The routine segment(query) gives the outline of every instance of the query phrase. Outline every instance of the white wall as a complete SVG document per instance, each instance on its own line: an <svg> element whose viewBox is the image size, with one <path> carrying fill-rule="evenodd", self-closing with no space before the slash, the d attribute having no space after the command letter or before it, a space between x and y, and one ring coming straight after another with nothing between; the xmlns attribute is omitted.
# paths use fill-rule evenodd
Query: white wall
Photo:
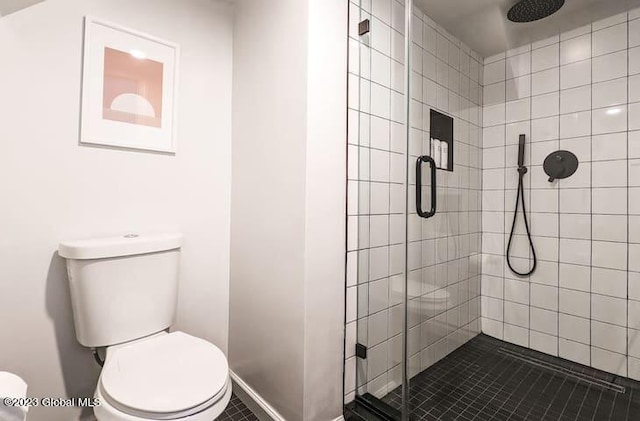
<svg viewBox="0 0 640 421"><path fill-rule="evenodd" d="M343 373L345 302L345 257L344 253L346 229L346 81L347 39L346 34L348 9L346 0L309 0L309 13L307 89L306 210L305 323L305 379L304 420L331 420L340 415L343 401Z"/></svg>
<svg viewBox="0 0 640 421"><path fill-rule="evenodd" d="M484 72L482 330L489 335L619 375L640 380L640 220L640 42L640 10L632 10L547 39L485 59ZM507 266L504 257L511 226L517 186L517 141L520 133L527 134L525 195L539 265L532 275L524 278L513 275ZM545 157L559 148L575 153L580 162L577 172L569 178L549 183L542 167ZM532 264L521 213L512 252L512 261L518 270L524 271Z"/></svg>
<svg viewBox="0 0 640 421"><path fill-rule="evenodd" d="M91 396L99 373L88 349L83 349L75 340L64 261L55 254L59 240L137 231L181 230L185 236L177 328L210 340L227 351L229 228L230 223L232 22L229 5L207 0L172 1L168 0L51 0L0 19L0 139L2 146L0 161L0 293L0 370L14 371L28 381L30 397ZM182 49L179 107L179 150L175 156L78 145L83 17L87 13L179 43ZM65 421L78 418L79 410L34 408L30 420Z"/></svg>
<svg viewBox="0 0 640 421"><path fill-rule="evenodd" d="M327 420L339 417L342 412L341 394L344 317L345 153L346 75L346 1L241 0L236 2L234 37L233 167L230 320L230 365L235 374L287 420Z"/></svg>
<svg viewBox="0 0 640 421"><path fill-rule="evenodd" d="M302 411L304 304L304 246L306 109L304 105L306 98L306 3L295 0L264 1L258 0L240 0L235 3L234 41L232 215L230 299L230 368L256 391L288 420L299 418Z"/></svg>

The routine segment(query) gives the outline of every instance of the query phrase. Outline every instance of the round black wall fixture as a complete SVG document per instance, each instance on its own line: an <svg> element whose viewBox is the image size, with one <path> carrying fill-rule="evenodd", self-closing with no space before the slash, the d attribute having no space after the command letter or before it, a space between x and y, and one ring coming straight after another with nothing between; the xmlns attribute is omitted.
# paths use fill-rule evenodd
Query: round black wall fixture
<svg viewBox="0 0 640 421"><path fill-rule="evenodd" d="M545 172L549 177L549 182L553 182L554 180L567 178L575 173L579 164L577 157L572 152L564 150L558 150L550 154L545 158L543 166Z"/></svg>

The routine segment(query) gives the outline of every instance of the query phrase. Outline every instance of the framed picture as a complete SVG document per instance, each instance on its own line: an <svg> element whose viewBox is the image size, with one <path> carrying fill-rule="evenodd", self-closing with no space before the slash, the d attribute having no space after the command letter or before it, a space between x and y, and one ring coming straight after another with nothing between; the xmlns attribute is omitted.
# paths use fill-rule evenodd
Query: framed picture
<svg viewBox="0 0 640 421"><path fill-rule="evenodd" d="M176 153L176 116L179 46L155 37L87 16L85 22L81 118L81 143Z"/></svg>

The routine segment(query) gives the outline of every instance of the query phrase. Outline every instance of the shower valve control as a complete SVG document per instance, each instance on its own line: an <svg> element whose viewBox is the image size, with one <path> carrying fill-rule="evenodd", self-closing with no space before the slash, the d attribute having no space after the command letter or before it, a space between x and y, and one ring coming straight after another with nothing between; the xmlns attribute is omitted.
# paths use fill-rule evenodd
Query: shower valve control
<svg viewBox="0 0 640 421"><path fill-rule="evenodd" d="M564 150L559 150L554 152L553 152L546 157L543 164L544 171L549 177L548 181L552 182L558 179L563 179L575 174L579 164L577 157L572 152Z"/></svg>

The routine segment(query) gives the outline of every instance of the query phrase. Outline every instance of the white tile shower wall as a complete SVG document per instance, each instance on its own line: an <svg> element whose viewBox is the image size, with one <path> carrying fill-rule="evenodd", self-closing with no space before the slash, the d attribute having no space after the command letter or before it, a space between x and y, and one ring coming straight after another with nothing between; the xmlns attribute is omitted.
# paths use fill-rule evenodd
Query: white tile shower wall
<svg viewBox="0 0 640 421"><path fill-rule="evenodd" d="M404 85L404 4L395 0L350 2L349 60L348 215L347 343L345 379L345 401L352 401L356 391L373 393L379 398L401 384L404 247L405 168ZM419 11L415 10L412 32L411 112L409 117L411 128L409 150L411 164L420 154L428 154L430 108L454 117L454 172L438 171L438 212L435 217L427 220L418 217L415 211L413 171L410 171L409 254L409 367L412 376L425 369L480 332L480 302L481 162L482 68L480 57ZM371 33L361 37L357 34L357 25L362 19L371 19ZM359 359L353 355L356 341L368 346L368 359Z"/></svg>
<svg viewBox="0 0 640 421"><path fill-rule="evenodd" d="M640 130L640 20L637 12L629 12L488 59L484 61L483 198L482 331L501 339L620 375L640 379L640 264ZM524 278L513 275L505 259L515 202L517 182L517 141L520 133L527 134L525 196L529 220L539 262L534 275ZM577 171L571 178L549 183L541 165L549 152L565 149L576 154L581 162ZM517 270L524 271L531 265L531 256L520 213L511 253L512 261Z"/></svg>

